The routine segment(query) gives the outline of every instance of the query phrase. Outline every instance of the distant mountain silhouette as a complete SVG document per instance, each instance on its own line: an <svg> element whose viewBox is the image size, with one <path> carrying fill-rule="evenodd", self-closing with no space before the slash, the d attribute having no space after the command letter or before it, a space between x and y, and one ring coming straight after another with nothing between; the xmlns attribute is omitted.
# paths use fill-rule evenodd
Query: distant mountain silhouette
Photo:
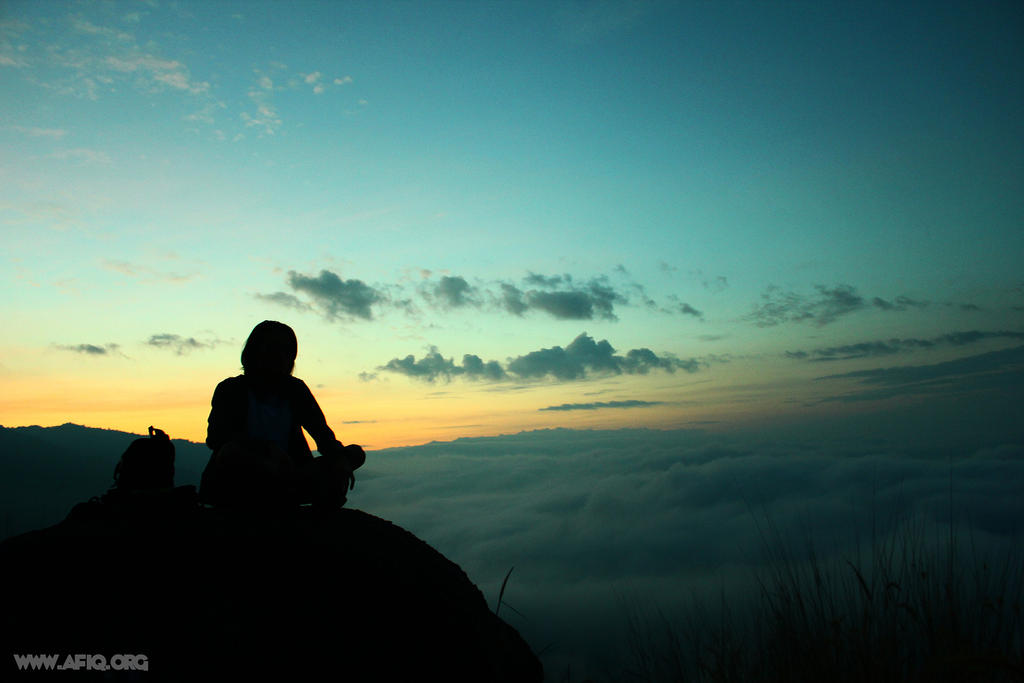
<svg viewBox="0 0 1024 683"><path fill-rule="evenodd" d="M113 430L90 428L67 423L56 427L33 426L10 428L0 427L0 538L60 522L76 503L103 492L113 484L112 476L119 457L132 441L143 436ZM209 458L210 451L205 445L174 439L176 452L175 467L175 482L180 485L198 485L201 472Z"/></svg>
<svg viewBox="0 0 1024 683"><path fill-rule="evenodd" d="M357 510L295 507L274 512L200 507L190 487L85 501L58 525L12 537L0 543L0 566L3 572L0 618L1 668L16 674L15 654L61 653L61 663L67 654L146 655L148 670L143 675L112 672L114 679L162 681L287 680L538 682L544 678L540 662L516 631L490 611L481 592L455 564L415 536L389 522ZM42 442L31 434L16 434L22 447L35 448ZM105 460L109 470L121 452L114 447ZM52 674L55 681L75 676L64 671Z"/></svg>

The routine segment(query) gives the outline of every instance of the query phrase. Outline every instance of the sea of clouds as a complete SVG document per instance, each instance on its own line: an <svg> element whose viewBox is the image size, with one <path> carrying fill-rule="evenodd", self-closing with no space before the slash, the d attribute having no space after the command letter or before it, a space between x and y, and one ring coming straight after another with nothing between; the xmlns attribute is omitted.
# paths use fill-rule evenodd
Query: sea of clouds
<svg viewBox="0 0 1024 683"><path fill-rule="evenodd" d="M977 447L903 444L880 438L775 436L681 430L572 431L556 429L371 452L349 504L405 527L461 565L494 608L503 579L513 566L500 612L542 655L547 668L600 675L621 666L627 654L625 627L631 612L657 610L673 615L697 598L718 600L721 593L738 597L751 588L754 574L782 544L798 558L812 542L820 556L856 559L857 551L912 519L936 538L946 538L950 522L979 549L999 548L1017 539L1024 519L1024 498L1018 495L1024 476L1024 444L1014 440Z"/></svg>

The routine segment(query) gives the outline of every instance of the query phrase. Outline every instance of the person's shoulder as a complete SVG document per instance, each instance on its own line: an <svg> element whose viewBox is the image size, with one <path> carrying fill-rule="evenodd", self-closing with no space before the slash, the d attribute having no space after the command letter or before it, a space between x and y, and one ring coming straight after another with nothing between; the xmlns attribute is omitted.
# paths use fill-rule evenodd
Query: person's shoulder
<svg viewBox="0 0 1024 683"><path fill-rule="evenodd" d="M215 392L219 392L224 391L228 392L232 391L236 391L246 386L246 379L244 375L239 375L227 378L218 383Z"/></svg>
<svg viewBox="0 0 1024 683"><path fill-rule="evenodd" d="M287 385L290 391L300 394L312 393L303 380L297 377L290 375L287 380Z"/></svg>
<svg viewBox="0 0 1024 683"><path fill-rule="evenodd" d="M286 384L287 390L287 394L293 402L299 405L307 406L312 403L315 404L316 400L312 392L304 381L297 377L289 376Z"/></svg>

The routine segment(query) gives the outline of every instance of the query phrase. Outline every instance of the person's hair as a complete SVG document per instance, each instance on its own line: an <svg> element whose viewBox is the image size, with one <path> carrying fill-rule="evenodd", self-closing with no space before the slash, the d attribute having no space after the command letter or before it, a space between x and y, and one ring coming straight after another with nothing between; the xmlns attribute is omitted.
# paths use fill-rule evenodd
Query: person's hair
<svg viewBox="0 0 1024 683"><path fill-rule="evenodd" d="M281 373L292 374L297 353L297 338L292 328L280 322L265 320L257 325L250 334L241 353L241 361L245 375L270 376Z"/></svg>

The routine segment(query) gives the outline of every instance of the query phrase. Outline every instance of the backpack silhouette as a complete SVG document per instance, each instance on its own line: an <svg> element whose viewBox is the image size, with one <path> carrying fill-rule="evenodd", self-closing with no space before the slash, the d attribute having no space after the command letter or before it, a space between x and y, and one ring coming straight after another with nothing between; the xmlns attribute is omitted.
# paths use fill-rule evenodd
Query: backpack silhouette
<svg viewBox="0 0 1024 683"><path fill-rule="evenodd" d="M174 446L165 432L150 425L149 436L134 440L123 454L115 469L113 488L119 490L148 490L174 487L174 465L175 451Z"/></svg>

